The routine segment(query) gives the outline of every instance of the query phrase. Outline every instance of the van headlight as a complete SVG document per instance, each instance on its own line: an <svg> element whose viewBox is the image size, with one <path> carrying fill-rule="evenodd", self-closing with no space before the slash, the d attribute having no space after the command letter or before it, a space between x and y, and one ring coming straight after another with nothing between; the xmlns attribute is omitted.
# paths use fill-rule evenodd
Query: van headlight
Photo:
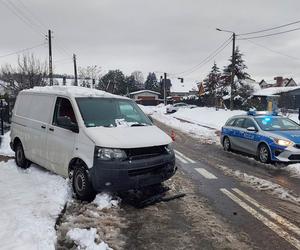
<svg viewBox="0 0 300 250"><path fill-rule="evenodd" d="M103 160L109 161L110 160L123 160L127 158L126 152L124 150L118 149L106 148L96 147L95 150L95 156L100 159Z"/></svg>
<svg viewBox="0 0 300 250"><path fill-rule="evenodd" d="M276 143L277 144L281 146L283 146L287 147L293 145L293 142L291 141L282 139L274 138L274 139Z"/></svg>
<svg viewBox="0 0 300 250"><path fill-rule="evenodd" d="M169 154L174 154L174 151L172 143L171 143L165 146L166 153L167 152Z"/></svg>

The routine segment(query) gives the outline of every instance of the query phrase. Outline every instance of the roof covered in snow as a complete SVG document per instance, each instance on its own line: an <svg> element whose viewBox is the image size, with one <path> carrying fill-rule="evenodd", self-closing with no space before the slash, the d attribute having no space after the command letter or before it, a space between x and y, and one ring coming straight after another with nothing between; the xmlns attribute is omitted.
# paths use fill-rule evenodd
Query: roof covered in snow
<svg viewBox="0 0 300 250"><path fill-rule="evenodd" d="M160 95L160 93L155 91L149 90L140 90L138 91L137 91L129 93L130 95L134 95L144 93L146 92L151 93L156 95Z"/></svg>
<svg viewBox="0 0 300 250"><path fill-rule="evenodd" d="M181 93L189 93L189 91L198 91L198 88L196 82L189 81L185 79L184 80L183 84L179 79L172 79L171 84L172 82L171 91L173 94L174 92Z"/></svg>
<svg viewBox="0 0 300 250"><path fill-rule="evenodd" d="M129 99L126 97L116 95L103 91L95 89L85 88L87 87L69 86L45 86L43 87L36 87L29 89L27 89L20 92L27 93L42 93L47 94L62 95L76 97L97 97L116 98L120 98Z"/></svg>
<svg viewBox="0 0 300 250"><path fill-rule="evenodd" d="M271 87L259 90L255 92L254 92L253 96L268 96L277 95L281 93L292 91L298 89L300 89L300 86L296 86L294 87Z"/></svg>

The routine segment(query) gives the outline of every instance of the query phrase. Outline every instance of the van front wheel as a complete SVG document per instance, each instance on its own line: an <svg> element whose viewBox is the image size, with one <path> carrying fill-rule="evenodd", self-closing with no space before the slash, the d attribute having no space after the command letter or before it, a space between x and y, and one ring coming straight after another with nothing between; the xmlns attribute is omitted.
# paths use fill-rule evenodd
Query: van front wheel
<svg viewBox="0 0 300 250"><path fill-rule="evenodd" d="M95 197L96 194L91 184L88 174L87 170L82 166L76 166L74 169L72 178L72 182L73 190L77 198L78 199L84 201L88 201L88 202L92 201Z"/></svg>
<svg viewBox="0 0 300 250"><path fill-rule="evenodd" d="M30 161L26 159L22 144L21 143L20 141L15 147L15 161L18 167L19 166L20 168L27 169L30 165Z"/></svg>

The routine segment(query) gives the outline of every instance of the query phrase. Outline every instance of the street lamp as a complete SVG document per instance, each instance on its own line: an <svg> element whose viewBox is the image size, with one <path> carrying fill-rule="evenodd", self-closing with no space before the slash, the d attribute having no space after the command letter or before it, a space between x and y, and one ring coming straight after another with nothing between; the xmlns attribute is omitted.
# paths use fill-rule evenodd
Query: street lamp
<svg viewBox="0 0 300 250"><path fill-rule="evenodd" d="M225 32L230 33L232 33L233 40L232 55L232 66L231 79L231 83L230 87L231 91L230 98L230 110L233 110L233 91L235 72L235 45L236 33L232 31L216 28L217 31Z"/></svg>

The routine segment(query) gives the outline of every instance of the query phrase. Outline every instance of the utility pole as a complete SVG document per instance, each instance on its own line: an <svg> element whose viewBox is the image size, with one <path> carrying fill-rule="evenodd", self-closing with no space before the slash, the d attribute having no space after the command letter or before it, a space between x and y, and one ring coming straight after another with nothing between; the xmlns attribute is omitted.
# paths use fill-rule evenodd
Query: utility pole
<svg viewBox="0 0 300 250"><path fill-rule="evenodd" d="M231 86L230 103L230 110L232 111L234 107L233 97L234 87L235 70L235 62L236 64L235 55L235 43L236 35L233 31L233 38L232 42L233 40L232 56L232 64L231 81Z"/></svg>
<svg viewBox="0 0 300 250"><path fill-rule="evenodd" d="M52 61L52 49L51 34L52 33L50 29L48 31L48 36L49 52L49 72L50 86L54 85L53 84L53 76Z"/></svg>
<svg viewBox="0 0 300 250"><path fill-rule="evenodd" d="M167 73L164 73L164 105L168 104L166 102L166 85L167 77Z"/></svg>
<svg viewBox="0 0 300 250"><path fill-rule="evenodd" d="M230 87L231 91L230 96L230 110L233 110L234 106L233 99L234 86L235 68L236 59L235 56L235 47L236 33L232 31L228 30L225 30L217 28L215 29L218 31L230 33L232 34L233 47L232 48L232 67L231 78Z"/></svg>
<svg viewBox="0 0 300 250"><path fill-rule="evenodd" d="M77 70L76 56L77 55L73 54L73 58L74 68L74 75L75 79L74 86L78 86L78 83Z"/></svg>

